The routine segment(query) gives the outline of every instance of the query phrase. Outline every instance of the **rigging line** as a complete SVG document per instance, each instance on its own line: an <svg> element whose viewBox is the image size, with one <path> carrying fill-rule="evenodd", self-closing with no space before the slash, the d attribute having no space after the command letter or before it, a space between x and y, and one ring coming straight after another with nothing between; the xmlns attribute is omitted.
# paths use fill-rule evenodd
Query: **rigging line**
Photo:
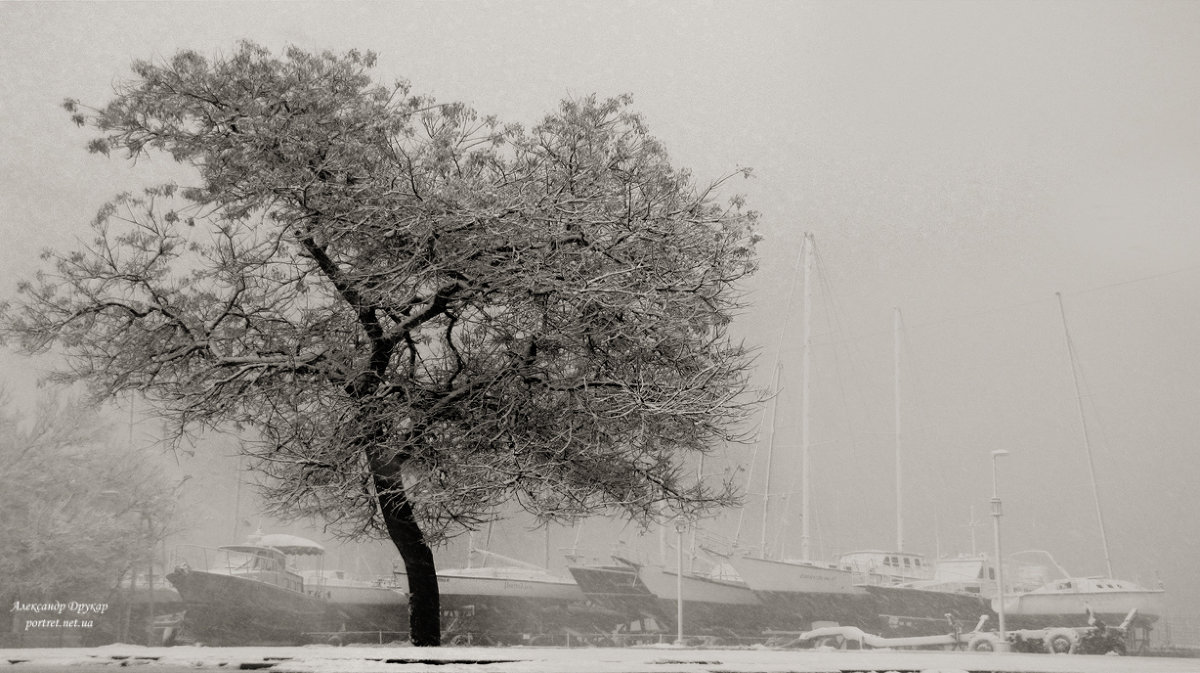
<svg viewBox="0 0 1200 673"><path fill-rule="evenodd" d="M1189 272L1200 269L1200 264L1151 275L1063 293L1057 293L1066 296L1076 296L1127 285L1131 285ZM1024 302L1004 305L972 312L953 315L937 320L931 320L913 325L918 328L956 322L969 318L1021 308L1039 304L1046 300L1037 299Z"/></svg>
<svg viewBox="0 0 1200 673"><path fill-rule="evenodd" d="M1079 379L1080 377L1077 356L1066 317L1064 304L1060 293L1056 293L1062 319L1070 366L1075 387L1080 423L1082 430L1097 518L1099 526L1107 572L1107 577L1113 578L1112 566L1102 509L1098 491L1093 454L1089 439L1083 400Z"/></svg>
<svg viewBox="0 0 1200 673"><path fill-rule="evenodd" d="M1046 299L1037 299L1019 303L1003 305L988 309L983 309L976 311L951 315L945 318L934 320L930 320L914 324L913 328L920 328L964 321L969 318L993 314L1046 303Z"/></svg>
<svg viewBox="0 0 1200 673"><path fill-rule="evenodd" d="M827 269L822 257L818 253L817 262L818 277L828 301L824 306L827 320L831 327L831 334L841 337L825 343L833 346L835 369L841 370L843 354L835 346L854 343L857 339L846 337L845 319L839 305L835 303L833 290ZM845 377L838 376L837 381L843 409L848 411L850 407L849 398L847 394ZM853 382L857 385L863 381L855 364L854 352L849 354L846 368L850 370ZM851 427L849 434L851 450L858 447L858 436ZM866 399L865 393L859 388L860 400Z"/></svg>
<svg viewBox="0 0 1200 673"><path fill-rule="evenodd" d="M909 439L914 441L917 431L924 433L924 441L926 445L930 442L929 431L933 426L926 412L924 400L927 396L924 392L926 385L921 368L915 364L917 359L904 316L901 311L900 320L900 338L906 362L915 363L905 370L906 380L910 382L907 388L909 395L907 399L916 399L907 406L911 411L915 406L915 413L918 417L918 424L906 423L905 427ZM946 461L934 460L935 470L941 483L954 483L945 472L947 465ZM935 501L935 516L945 503ZM944 498L946 494L945 489L938 489L937 494ZM935 521L935 536L939 533L937 524Z"/></svg>
<svg viewBox="0 0 1200 673"><path fill-rule="evenodd" d="M1072 292L1066 293L1069 296L1079 295L1122 286L1135 284L1170 276L1176 275L1200 269L1200 265L1195 265L1151 275L1089 288Z"/></svg>
<svg viewBox="0 0 1200 673"><path fill-rule="evenodd" d="M776 344L772 369L773 385L772 395L773 403L771 415L773 425L775 421L774 407L776 407L779 394L778 385L782 346L791 316L796 287L808 238L804 237L795 260L787 294L784 317ZM762 411L755 432L755 447L746 479L746 490L749 490L754 476L755 467L758 462L758 455L761 444L761 433L767 414L767 404ZM734 547L740 545L746 507L740 509L734 540ZM764 511L767 506L767 501L770 496L764 488ZM771 440L775 439L773 429ZM766 554L765 548L761 553Z"/></svg>
<svg viewBox="0 0 1200 673"><path fill-rule="evenodd" d="M827 342L833 347L835 366L840 370L844 367L850 371L857 398L860 402L859 411L870 418L867 402L869 396L862 388L865 377L857 364L863 359L861 352L855 350L855 344L870 338L875 338L886 334L890 336L890 332L867 333L859 337L850 337L845 326L844 312L840 310L840 306L833 301L834 294L830 283L826 265L818 258L818 271L825 288L825 294L831 299L826 309L829 321L833 328L833 332L841 338ZM857 426L847 419L850 451L862 449L861 439L863 434L874 435L891 434L884 431L856 430ZM849 414L851 407L847 390L845 377L838 376L838 385L843 409ZM835 346L846 345L845 355ZM847 362L843 366L843 357Z"/></svg>
<svg viewBox="0 0 1200 673"><path fill-rule="evenodd" d="M834 300L835 296L827 266L824 262L820 249L814 245L814 256L818 282L827 301L822 306L827 321L835 334L846 335L845 319L839 305ZM849 369L860 400L865 400L866 396L861 386L863 379L857 365L858 359L852 351L845 354L835 347L833 351L835 370ZM855 431L855 425L849 422L850 403L845 377L837 376L838 392L843 410L847 412L847 432L850 452L861 449L861 435ZM809 517L811 522L820 522L819 517L814 516L812 511L804 511L801 516ZM835 345L852 343L848 338L829 342ZM836 443L836 439L816 444ZM839 503L835 500L833 504L836 512ZM822 549L826 546L822 537ZM810 448L815 444L810 442ZM849 361L844 365L843 360Z"/></svg>
<svg viewBox="0 0 1200 673"><path fill-rule="evenodd" d="M897 540L895 549L903 552L903 483L902 438L901 410L902 404L900 374L902 370L901 353L901 331L902 319L900 307L895 307L893 315L894 319L894 359L895 373L893 385L894 389L895 441L895 478L896 484L895 495L897 526Z"/></svg>
<svg viewBox="0 0 1200 673"><path fill-rule="evenodd" d="M801 502L801 557L808 557L810 542L806 534L811 534L812 509L810 505L812 482L806 473L811 462L809 453L813 447L811 440L811 413L803 413L801 421L802 442L789 446L801 449L801 461L794 469L799 473L792 483L801 484L800 490L777 493L780 500L780 521L769 547L776 549L776 556L783 559L786 555L787 532L792 524L794 506L790 497L799 494ZM820 277L819 252L811 233L805 233L805 245L810 247L808 260L817 271L817 284L823 288ZM812 333L811 306L805 305L805 336L804 353L807 363L811 363ZM807 379L801 387L801 404L811 411L811 365L807 365ZM805 290L809 303L816 294L806 286ZM772 450L783 448L772 441ZM806 281L812 281L811 277L805 274ZM806 494L805 484L809 490ZM766 544L764 535L764 549Z"/></svg>

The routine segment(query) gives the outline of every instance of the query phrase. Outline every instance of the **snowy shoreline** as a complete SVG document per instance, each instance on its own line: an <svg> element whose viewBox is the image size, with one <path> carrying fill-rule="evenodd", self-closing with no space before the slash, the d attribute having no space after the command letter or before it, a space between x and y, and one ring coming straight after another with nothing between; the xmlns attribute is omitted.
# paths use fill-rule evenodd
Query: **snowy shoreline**
<svg viewBox="0 0 1200 673"><path fill-rule="evenodd" d="M1108 656L877 650L856 652L747 649L694 649L670 647L626 648L488 648L470 647L416 648L408 646L205 647L196 646L153 648L129 645L113 645L95 648L67 649L0 649L0 669L79 669L150 664L198 669L251 669L287 673L403 672L408 673L703 673L816 673L852 671L911 671L950 673L986 671L1016 673L1200 673L1200 659Z"/></svg>

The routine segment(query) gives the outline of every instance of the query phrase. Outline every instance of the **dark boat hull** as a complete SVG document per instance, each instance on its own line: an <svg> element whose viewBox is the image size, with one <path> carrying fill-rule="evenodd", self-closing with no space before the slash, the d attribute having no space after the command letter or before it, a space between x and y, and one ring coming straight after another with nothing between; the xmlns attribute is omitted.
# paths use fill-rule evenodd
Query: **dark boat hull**
<svg viewBox="0 0 1200 673"><path fill-rule="evenodd" d="M654 594L639 580L636 568L628 565L618 566L574 566L567 569L588 599L594 604L620 615L629 622L641 621L650 619L661 625L666 616Z"/></svg>
<svg viewBox="0 0 1200 673"><path fill-rule="evenodd" d="M964 632L972 630L983 616L987 615L989 624L996 624L997 619L989 601L976 594L961 592L948 592L897 586L865 586L866 591L872 595L877 626L872 632L891 637L921 636L946 634L958 629Z"/></svg>
<svg viewBox="0 0 1200 673"><path fill-rule="evenodd" d="M638 623L638 629L674 633L677 628L676 576L673 572L642 568L632 564L614 566L578 566L569 568L574 579L591 602L622 616L627 624ZM758 637L774 624L766 607L745 585L684 574L684 631L690 635L718 635L724 637Z"/></svg>
<svg viewBox="0 0 1200 673"><path fill-rule="evenodd" d="M177 570L166 577L179 593L185 606L184 630L194 639L211 644L248 644L286 642L297 643L305 641L305 634L327 630L327 605L325 601L298 591L239 576L187 570Z"/></svg>
<svg viewBox="0 0 1200 673"><path fill-rule="evenodd" d="M784 591L773 592L755 591L766 607L769 618L776 629L794 631L806 631L828 622L860 628L868 632L875 632L881 622L875 598L865 591L853 593L788 592Z"/></svg>

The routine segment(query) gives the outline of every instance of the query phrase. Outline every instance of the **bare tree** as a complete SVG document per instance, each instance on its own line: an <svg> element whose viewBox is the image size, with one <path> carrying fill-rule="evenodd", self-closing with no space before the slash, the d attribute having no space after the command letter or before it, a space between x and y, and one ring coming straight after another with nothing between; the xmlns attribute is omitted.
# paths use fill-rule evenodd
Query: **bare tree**
<svg viewBox="0 0 1200 673"><path fill-rule="evenodd" d="M93 220L93 241L81 250L48 252L49 267L6 310L1 327L31 353L59 345L70 360L62 378L88 381L102 397L138 390L178 429L231 424L258 431L243 447L265 475L277 514L321 514L347 534L387 533L404 559L410 584L412 640L417 645L439 644L437 584L430 544L487 519L501 503L516 502L545 521L610 510L634 517L692 514L735 501L729 482L702 483L680 468L688 455L706 452L735 436L746 408L747 352L725 334L741 300L733 285L754 270L755 215L734 198L724 205L675 167L624 98L569 100L529 131L412 93L407 83L379 87L370 77L373 55L288 52L279 58L250 43L214 61L185 51L162 63L139 62L109 105L95 110L67 101L76 122L99 128L92 151L124 150L132 160L159 151L198 171L198 185L167 185L117 197Z"/></svg>
<svg viewBox="0 0 1200 673"><path fill-rule="evenodd" d="M105 598L122 576L147 558L154 545L174 529L171 503L173 490L160 466L134 448L115 441L96 411L57 394L43 396L31 414L14 413L5 399L0 410L0 507L0 574L0 604ZM142 517L122 516L136 509Z"/></svg>

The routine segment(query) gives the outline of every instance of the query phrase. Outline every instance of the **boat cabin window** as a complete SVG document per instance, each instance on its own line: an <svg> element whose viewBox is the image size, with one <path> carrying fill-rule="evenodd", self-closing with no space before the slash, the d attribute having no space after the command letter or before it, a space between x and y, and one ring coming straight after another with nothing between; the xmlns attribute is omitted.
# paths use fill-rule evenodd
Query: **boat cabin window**
<svg viewBox="0 0 1200 673"><path fill-rule="evenodd" d="M911 559L905 556L904 561L904 566L907 567L911 567Z"/></svg>
<svg viewBox="0 0 1200 673"><path fill-rule="evenodd" d="M989 568L988 571L989 579L994 580L996 579L996 572L994 568Z"/></svg>

